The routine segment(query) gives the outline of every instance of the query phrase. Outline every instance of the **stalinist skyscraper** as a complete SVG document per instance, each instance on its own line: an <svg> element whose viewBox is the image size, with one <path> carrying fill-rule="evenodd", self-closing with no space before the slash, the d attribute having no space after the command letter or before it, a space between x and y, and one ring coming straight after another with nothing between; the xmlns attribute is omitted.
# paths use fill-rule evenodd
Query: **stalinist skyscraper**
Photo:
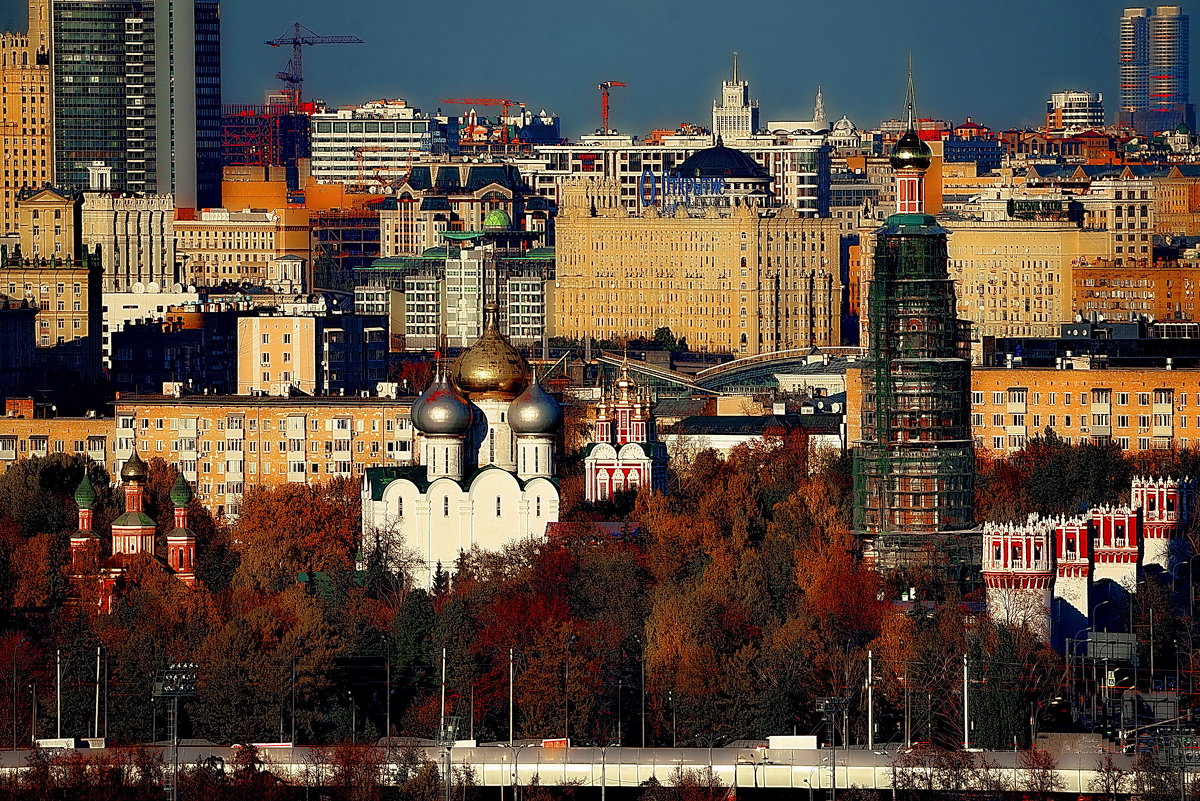
<svg viewBox="0 0 1200 801"><path fill-rule="evenodd" d="M759 128L759 101L750 99L748 82L738 78L737 52L733 52L732 78L722 82L722 97L713 104L712 133L714 137L720 136L726 141L734 141L748 137L757 132Z"/></svg>
<svg viewBox="0 0 1200 801"><path fill-rule="evenodd" d="M16 199L23 191L41 188L54 179L52 94L49 11L50 0L30 0L27 33L8 32L0 34L0 135L4 140L4 176L0 183L0 236L15 234L17 229Z"/></svg>

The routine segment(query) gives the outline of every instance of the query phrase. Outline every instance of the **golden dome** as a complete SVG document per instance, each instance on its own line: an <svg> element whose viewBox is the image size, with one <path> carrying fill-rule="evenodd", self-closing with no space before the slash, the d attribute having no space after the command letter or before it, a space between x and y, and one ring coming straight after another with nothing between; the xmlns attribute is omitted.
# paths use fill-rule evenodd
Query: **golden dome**
<svg viewBox="0 0 1200 801"><path fill-rule="evenodd" d="M526 388L530 379L530 369L526 360L499 331L496 305L489 303L485 310L485 329L480 338L457 358L453 368L454 382L461 392L466 393L471 400L486 399L514 399Z"/></svg>

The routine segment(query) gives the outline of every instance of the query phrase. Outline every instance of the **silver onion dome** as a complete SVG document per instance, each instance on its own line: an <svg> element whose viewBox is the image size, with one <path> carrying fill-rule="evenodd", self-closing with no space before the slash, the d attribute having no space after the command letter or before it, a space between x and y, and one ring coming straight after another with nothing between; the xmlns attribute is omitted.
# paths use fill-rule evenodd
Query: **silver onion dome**
<svg viewBox="0 0 1200 801"><path fill-rule="evenodd" d="M558 429L563 419L562 406L542 388L535 375L524 392L509 404L508 419L511 430L516 434L549 434Z"/></svg>
<svg viewBox="0 0 1200 801"><path fill-rule="evenodd" d="M439 368L434 380L430 385L414 402L410 412L410 418L415 428L425 434L442 435L464 435L469 431L472 420L472 413L470 405L457 391Z"/></svg>

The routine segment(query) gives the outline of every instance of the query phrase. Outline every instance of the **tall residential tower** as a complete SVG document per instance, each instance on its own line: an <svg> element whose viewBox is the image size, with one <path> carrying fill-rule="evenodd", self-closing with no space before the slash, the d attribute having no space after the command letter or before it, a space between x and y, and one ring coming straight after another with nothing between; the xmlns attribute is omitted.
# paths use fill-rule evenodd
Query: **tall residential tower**
<svg viewBox="0 0 1200 801"><path fill-rule="evenodd" d="M64 187L83 188L89 185L89 172L106 175L111 189L154 194L174 194L179 208L218 207L221 171L220 21L219 0L51 0L56 167L55 182Z"/></svg>
<svg viewBox="0 0 1200 801"><path fill-rule="evenodd" d="M1190 103L1189 18L1178 5L1161 5L1152 10L1141 6L1125 8L1120 21L1119 49L1118 53L1120 100L1119 122L1145 134L1173 128L1182 122L1194 128L1194 107Z"/></svg>

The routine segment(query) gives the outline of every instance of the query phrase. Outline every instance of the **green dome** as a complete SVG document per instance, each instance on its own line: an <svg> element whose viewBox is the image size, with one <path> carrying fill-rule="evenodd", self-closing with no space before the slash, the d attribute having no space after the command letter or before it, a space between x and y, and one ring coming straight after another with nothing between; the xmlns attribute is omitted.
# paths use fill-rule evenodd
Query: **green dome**
<svg viewBox="0 0 1200 801"><path fill-rule="evenodd" d="M483 227L485 231L507 231L512 229L512 221L509 215L503 209L492 209L485 217L483 221Z"/></svg>
<svg viewBox="0 0 1200 801"><path fill-rule="evenodd" d="M172 488L170 498L174 506L178 508L185 506L189 503L192 497L192 492L188 483L180 473Z"/></svg>
<svg viewBox="0 0 1200 801"><path fill-rule="evenodd" d="M897 142L890 155L890 163L894 170L907 169L915 169L924 170L931 165L932 152L928 145L920 139L916 132L910 128Z"/></svg>
<svg viewBox="0 0 1200 801"><path fill-rule="evenodd" d="M94 489L86 473L85 473L75 492L74 498L77 505L80 509L91 509L96 497Z"/></svg>

